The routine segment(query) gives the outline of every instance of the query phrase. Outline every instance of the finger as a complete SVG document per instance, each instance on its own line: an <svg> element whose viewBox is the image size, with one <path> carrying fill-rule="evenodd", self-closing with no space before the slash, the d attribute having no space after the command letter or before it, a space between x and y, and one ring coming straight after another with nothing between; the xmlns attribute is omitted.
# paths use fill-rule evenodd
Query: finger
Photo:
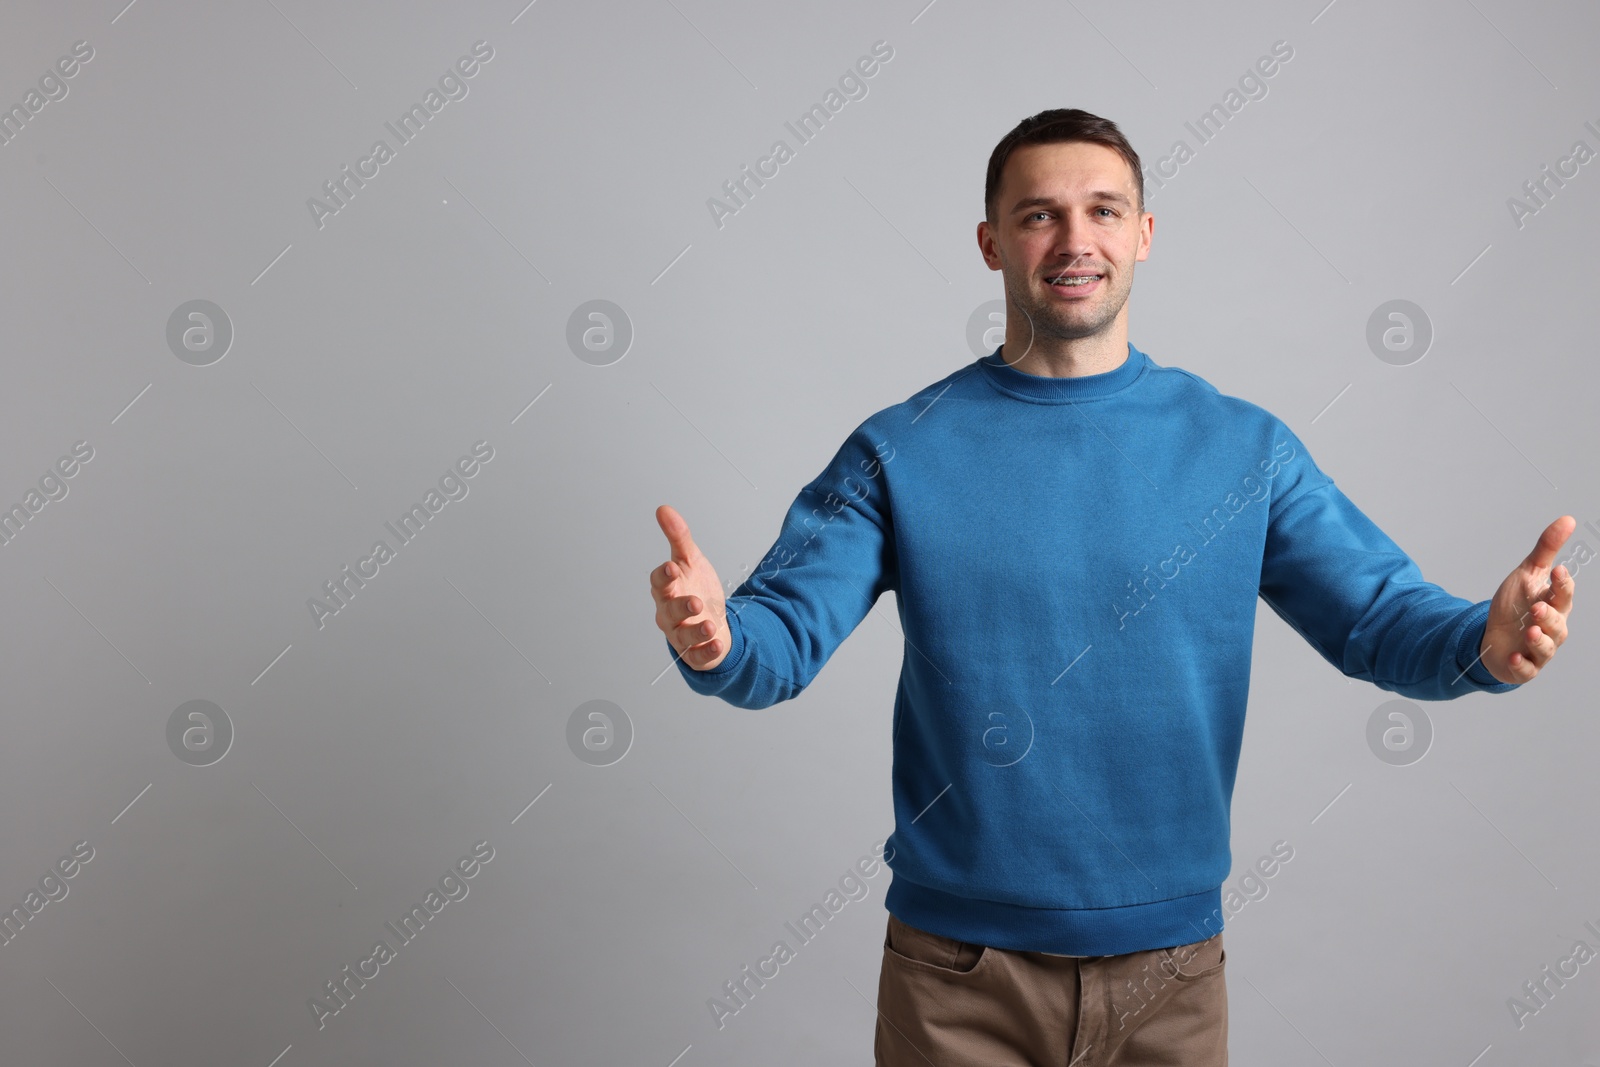
<svg viewBox="0 0 1600 1067"><path fill-rule="evenodd" d="M692 648L715 637L717 632L716 621L706 618L688 620L678 625L678 629L684 636L686 646Z"/></svg>
<svg viewBox="0 0 1600 1067"><path fill-rule="evenodd" d="M1568 567L1562 565L1553 570L1551 576L1551 589L1544 599L1555 609L1565 615L1571 611L1575 589L1575 580Z"/></svg>
<svg viewBox="0 0 1600 1067"><path fill-rule="evenodd" d="M721 636L714 620L702 618L688 620L672 627L670 633L672 643L679 653L692 662L697 662L699 657L708 646L719 640Z"/></svg>
<svg viewBox="0 0 1600 1067"><path fill-rule="evenodd" d="M708 663L718 655L721 650L718 641L714 639L701 644L694 646L683 653L683 658L690 663Z"/></svg>
<svg viewBox="0 0 1600 1067"><path fill-rule="evenodd" d="M1519 652L1514 652L1507 658L1507 669L1513 674L1513 679L1516 684L1521 684L1531 680L1538 674L1539 668L1526 656Z"/></svg>
<svg viewBox="0 0 1600 1067"><path fill-rule="evenodd" d="M650 572L650 582L653 593L660 599L664 595L669 595L668 588L676 578L676 574L669 573L669 569L672 565L669 560Z"/></svg>
<svg viewBox="0 0 1600 1067"><path fill-rule="evenodd" d="M706 640L708 635L702 633L694 623L673 622L670 618L664 621L658 613L658 626L663 630L672 646L681 655Z"/></svg>
<svg viewBox="0 0 1600 1067"><path fill-rule="evenodd" d="M720 612L714 613L708 611L702 598L694 597L695 606L694 611L676 624L676 628L689 636L690 644L702 641L726 630L726 615ZM681 598L686 601L691 598Z"/></svg>
<svg viewBox="0 0 1600 1067"><path fill-rule="evenodd" d="M703 599L698 596L691 595L664 599L658 609L656 619L658 627L667 632L675 647L680 649L689 648L717 634L721 620L707 613Z"/></svg>
<svg viewBox="0 0 1600 1067"><path fill-rule="evenodd" d="M681 563L687 563L697 555L698 551L690 535L689 526L679 513L669 505L661 505L655 510L658 523L669 542L673 559Z"/></svg>
<svg viewBox="0 0 1600 1067"><path fill-rule="evenodd" d="M1523 632L1524 646L1520 651L1522 655L1537 667L1542 668L1552 659L1556 651L1556 644L1539 626L1530 626Z"/></svg>
<svg viewBox="0 0 1600 1067"><path fill-rule="evenodd" d="M1576 528L1576 519L1569 515L1563 515L1551 523L1541 534L1534 548L1525 559L1524 566L1532 568L1542 573L1550 569L1556 559L1558 551Z"/></svg>
<svg viewBox="0 0 1600 1067"><path fill-rule="evenodd" d="M693 620L700 620L708 618L704 613L704 602L700 597L692 595L670 597L665 603L665 610L670 620L677 625Z"/></svg>
<svg viewBox="0 0 1600 1067"><path fill-rule="evenodd" d="M682 581L688 577L685 566L676 560L668 560L651 572L651 584L653 589L668 597L676 595L674 583Z"/></svg>
<svg viewBox="0 0 1600 1067"><path fill-rule="evenodd" d="M1535 622L1555 643L1558 647L1564 643L1567 637L1568 630L1566 616L1546 602L1541 602L1534 605L1532 615Z"/></svg>

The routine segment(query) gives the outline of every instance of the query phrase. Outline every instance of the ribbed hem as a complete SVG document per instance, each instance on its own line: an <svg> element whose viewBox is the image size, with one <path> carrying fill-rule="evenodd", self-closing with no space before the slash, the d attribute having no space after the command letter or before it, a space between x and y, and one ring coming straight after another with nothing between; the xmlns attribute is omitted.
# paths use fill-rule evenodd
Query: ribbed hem
<svg viewBox="0 0 1600 1067"><path fill-rule="evenodd" d="M1220 886L1196 894L1143 904L1095 909L1040 908L958 896L915 883L896 872L885 895L886 910L905 923L944 937L1016 951L1044 952L1072 956L1106 956L1188 944L1207 939L1222 931L1224 924Z"/></svg>

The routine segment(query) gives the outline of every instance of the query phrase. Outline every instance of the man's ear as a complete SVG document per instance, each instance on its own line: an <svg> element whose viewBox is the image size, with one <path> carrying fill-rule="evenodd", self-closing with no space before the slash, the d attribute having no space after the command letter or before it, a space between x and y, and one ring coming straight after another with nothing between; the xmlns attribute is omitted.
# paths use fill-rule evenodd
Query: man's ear
<svg viewBox="0 0 1600 1067"><path fill-rule="evenodd" d="M993 227L985 219L978 223L976 233L980 251L988 267L993 271L1003 269L997 252L991 253L990 247L994 242L985 240L986 232L992 236Z"/></svg>
<svg viewBox="0 0 1600 1067"><path fill-rule="evenodd" d="M1141 221L1141 247L1135 261L1143 261L1147 259L1153 239L1154 214L1146 211ZM1149 229L1148 233L1143 232L1147 225Z"/></svg>

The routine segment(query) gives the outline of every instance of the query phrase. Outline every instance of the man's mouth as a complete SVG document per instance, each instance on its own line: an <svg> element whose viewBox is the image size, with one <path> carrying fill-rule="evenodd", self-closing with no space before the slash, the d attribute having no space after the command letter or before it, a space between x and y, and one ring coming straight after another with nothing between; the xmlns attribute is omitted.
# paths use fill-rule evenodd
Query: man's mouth
<svg viewBox="0 0 1600 1067"><path fill-rule="evenodd" d="M1103 277L1101 273L1082 271L1068 271L1046 278L1046 283L1060 290L1071 290L1087 288L1093 288Z"/></svg>

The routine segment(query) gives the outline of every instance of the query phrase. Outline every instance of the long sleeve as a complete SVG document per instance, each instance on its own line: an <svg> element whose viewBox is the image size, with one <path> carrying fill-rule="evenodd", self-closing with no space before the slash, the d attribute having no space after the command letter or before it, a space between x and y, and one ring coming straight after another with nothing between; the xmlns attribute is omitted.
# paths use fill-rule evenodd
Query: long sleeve
<svg viewBox="0 0 1600 1067"><path fill-rule="evenodd" d="M1490 601L1473 602L1452 595L1423 578L1418 565L1325 475L1306 454L1297 480L1272 504L1260 580L1260 597L1326 659L1346 675L1414 699L1441 701L1474 692L1505 692L1518 685L1496 681L1477 659Z"/></svg>
<svg viewBox="0 0 1600 1067"><path fill-rule="evenodd" d="M1104 957L1181 943L1228 923L1231 805L1241 754L1261 598L1339 672L1417 701L1509 690L1474 663L1490 603L1461 600L1424 580L1418 566L1335 486L1279 417L1180 368L1161 366L1131 345L1121 366L1099 373L1058 378L1020 371L999 348L868 417L784 512L782 494L770 511L783 525L761 565L728 577L730 650L712 672L678 664L690 689L750 709L798 697L886 590L895 591L904 637L899 684L879 721L892 741L893 874L884 903L897 917L941 936L1028 952Z"/></svg>
<svg viewBox="0 0 1600 1067"><path fill-rule="evenodd" d="M822 472L801 489L785 515L778 538L758 568L727 597L727 618L733 646L715 670L699 671L685 663L668 640L667 646L688 686L702 695L715 695L738 707L761 709L800 694L886 589L897 588L886 474L895 448L872 432L869 419L855 429Z"/></svg>

